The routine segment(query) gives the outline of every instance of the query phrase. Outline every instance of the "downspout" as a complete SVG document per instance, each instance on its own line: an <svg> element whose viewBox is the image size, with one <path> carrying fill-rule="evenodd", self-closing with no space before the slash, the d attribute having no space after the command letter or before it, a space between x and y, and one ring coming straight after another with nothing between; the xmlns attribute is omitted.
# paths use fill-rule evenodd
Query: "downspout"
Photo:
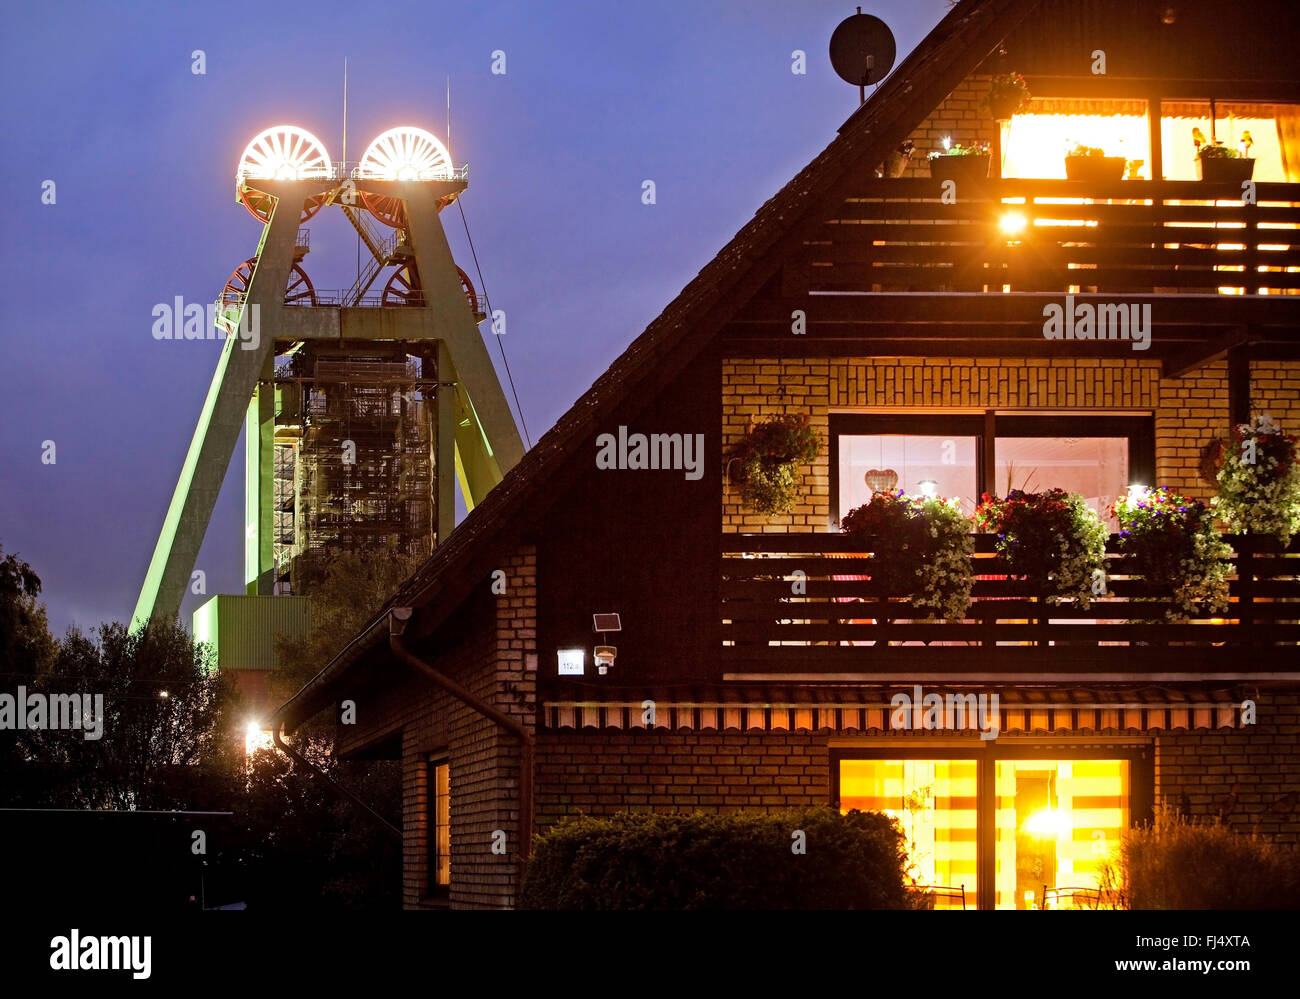
<svg viewBox="0 0 1300 999"><path fill-rule="evenodd" d="M519 819L519 878L516 893L522 886L524 869L531 845L532 833L534 737L525 725L477 697L468 690L407 650L400 638L412 614L412 607L392 608L390 615L390 648L398 659L426 677L436 685L517 738L520 743Z"/></svg>
<svg viewBox="0 0 1300 999"><path fill-rule="evenodd" d="M274 744L284 753L314 776L320 779L338 794L344 797L368 814L400 841L402 840L402 831L394 826L350 790L340 784L297 752L282 739L283 721L275 725L272 731Z"/></svg>

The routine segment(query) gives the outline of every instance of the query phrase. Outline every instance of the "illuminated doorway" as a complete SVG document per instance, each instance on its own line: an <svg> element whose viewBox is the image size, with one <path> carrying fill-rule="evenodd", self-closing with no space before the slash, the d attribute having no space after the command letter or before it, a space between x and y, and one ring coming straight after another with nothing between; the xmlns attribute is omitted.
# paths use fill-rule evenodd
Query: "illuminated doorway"
<svg viewBox="0 0 1300 999"><path fill-rule="evenodd" d="M884 812L896 819L903 833L910 880L917 885L962 890L956 894L936 893L935 908L963 908L967 908L1042 909L1096 908L1100 904L1101 866L1117 853L1123 833L1136 818L1149 818L1151 782L1148 753L1144 749L1088 750L1054 754L1045 748L995 746L982 750L938 750L932 758L917 750L834 750L834 794L842 813L853 809Z"/></svg>
<svg viewBox="0 0 1300 999"><path fill-rule="evenodd" d="M997 798L997 853L996 908L1096 908L1102 864L1113 855L1130 820L1129 790L1130 768L1128 760L999 760L996 766Z"/></svg>

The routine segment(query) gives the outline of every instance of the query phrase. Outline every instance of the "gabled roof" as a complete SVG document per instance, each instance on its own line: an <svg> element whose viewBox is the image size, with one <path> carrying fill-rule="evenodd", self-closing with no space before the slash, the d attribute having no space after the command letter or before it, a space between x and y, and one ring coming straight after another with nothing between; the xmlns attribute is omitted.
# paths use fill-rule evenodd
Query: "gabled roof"
<svg viewBox="0 0 1300 999"><path fill-rule="evenodd" d="M429 608L419 614L425 634L452 613L517 543L538 516L575 476L575 456L630 398L648 399L698 356L732 315L777 271L786 252L800 244L808 230L830 216L865 170L871 171L980 63L1011 29L1038 5L1039 0L964 0L956 5L845 123L832 143L768 202L705 267L431 555L352 642L273 716L291 730L330 703L344 673L387 635L388 611L395 607Z"/></svg>

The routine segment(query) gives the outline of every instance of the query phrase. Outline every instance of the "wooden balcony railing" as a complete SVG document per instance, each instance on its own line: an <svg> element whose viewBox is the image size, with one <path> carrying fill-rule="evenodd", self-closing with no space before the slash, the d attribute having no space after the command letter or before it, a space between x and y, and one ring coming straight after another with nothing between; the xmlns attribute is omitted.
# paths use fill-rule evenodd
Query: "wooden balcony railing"
<svg viewBox="0 0 1300 999"><path fill-rule="evenodd" d="M899 594L883 593L871 578L872 562L862 543L839 534L723 535L721 604L723 659L727 669L785 673L884 668L1039 670L1226 672L1285 670L1300 673L1300 538L1285 550L1269 539L1225 536L1234 551L1229 610L1220 618L1167 622L1168 591L1157 584L1126 576L1112 536L1106 596L1095 598L1087 611L1071 603L1051 605L1027 582L1009 576L991 535L975 535L973 600L965 621L924 621Z"/></svg>
<svg viewBox="0 0 1300 999"><path fill-rule="evenodd" d="M892 179L867 183L803 246L798 263L811 291L940 292L1021 292L1147 294L1182 293L1286 294L1300 288L1300 184L1257 183L1254 204L1244 203L1241 186L1197 182L1128 180L1099 185L1059 180L997 180L959 185L955 202L943 202L938 180Z"/></svg>

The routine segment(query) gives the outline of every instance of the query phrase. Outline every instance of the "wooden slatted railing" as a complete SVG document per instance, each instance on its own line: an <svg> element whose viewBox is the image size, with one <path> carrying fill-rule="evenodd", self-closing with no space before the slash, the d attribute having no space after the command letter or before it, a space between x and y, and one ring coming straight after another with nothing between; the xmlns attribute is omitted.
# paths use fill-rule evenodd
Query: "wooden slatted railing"
<svg viewBox="0 0 1300 999"><path fill-rule="evenodd" d="M928 646L924 660L934 665L972 659L963 649L1092 647L1091 662L1131 657L1130 648L1141 646L1146 657L1155 649L1179 650L1158 659L1175 661L1192 647L1218 650L1215 654L1252 657L1267 649L1269 661L1290 658L1293 669L1300 667L1300 538L1284 551L1269 539L1225 536L1234 551L1230 609L1219 618L1167 622L1168 591L1159 584L1126 576L1112 536L1106 596L1094 599L1089 610L1070 603L1051 605L1028 582L1008 576L1005 562L995 553L993 535L976 535L971 609L963 621L924 621L900 594L886 593L871 579L872 559L861 543L839 534L724 535L721 585L723 658L806 663L812 670L850 650L860 657L867 645L876 653L897 646ZM779 654L802 650L799 656Z"/></svg>
<svg viewBox="0 0 1300 999"><path fill-rule="evenodd" d="M1121 181L1097 186L1061 180L990 180L977 185L961 184L954 203L943 202L938 180L890 179L867 184L804 246L800 257L812 291L980 291L1136 293L1278 293L1300 289L1300 184L1257 183L1255 204L1243 203L1241 186L1177 181ZM1020 232L1006 232L1001 223L1007 214L1022 216L1026 225Z"/></svg>

